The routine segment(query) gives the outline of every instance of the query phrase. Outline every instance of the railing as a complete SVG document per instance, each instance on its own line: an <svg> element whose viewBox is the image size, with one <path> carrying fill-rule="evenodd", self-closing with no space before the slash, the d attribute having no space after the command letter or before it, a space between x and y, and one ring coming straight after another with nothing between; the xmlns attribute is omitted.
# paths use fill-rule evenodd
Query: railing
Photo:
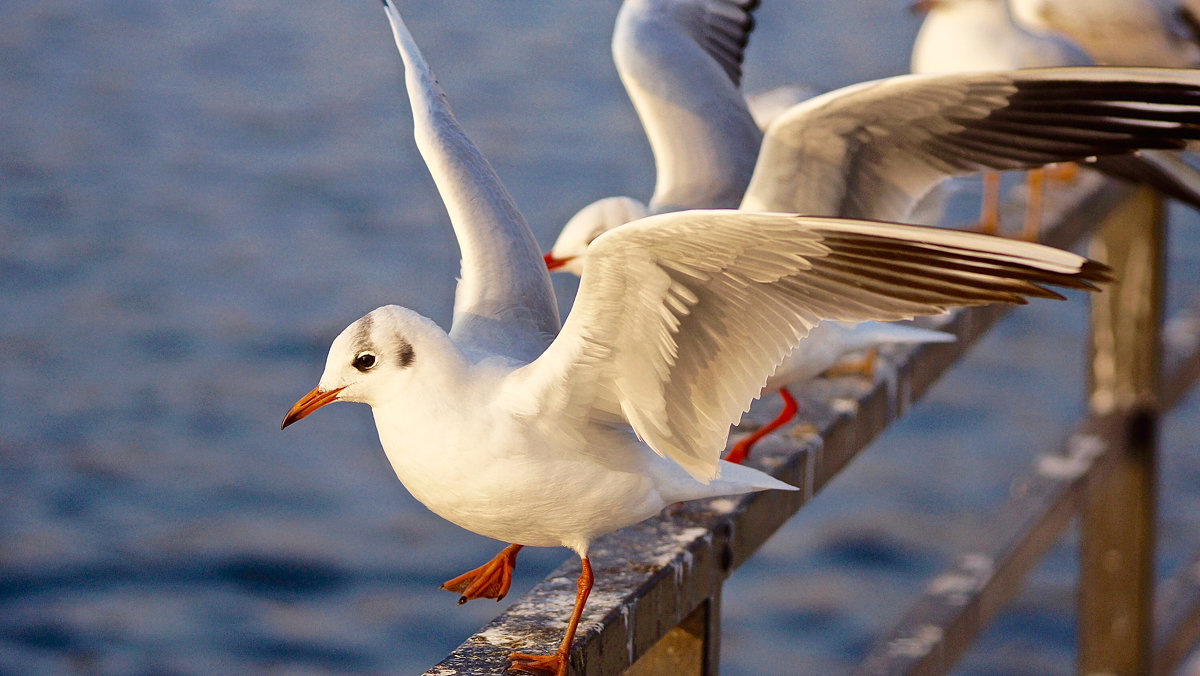
<svg viewBox="0 0 1200 676"><path fill-rule="evenodd" d="M1177 402L1200 375L1200 330L1185 334L1162 348L1163 207L1160 198L1147 191L1116 187L1088 175L1065 199L1050 203L1043 241L1066 248L1101 222L1091 255L1112 265L1117 281L1093 299L1090 411L1056 451L1041 456L1010 502L1000 509L986 538L964 553L950 570L936 577L898 626L861 661L857 674L945 674L975 636L1018 589L1022 576L1076 515L1081 532L1078 670L1082 673L1167 674L1200 638L1200 559L1162 587L1171 591L1154 610L1153 589L1155 447L1159 415ZM597 584L587 604L571 656L571 674L716 674L719 650L721 590L724 580L874 438L916 401L1007 308L993 306L953 312L936 325L958 336L958 341L897 350L873 383L851 405L816 402L805 410L826 412L823 419L812 420L818 432L799 442L784 434L756 451L755 464L804 490L792 493L774 491L684 504L653 519L597 540L590 551ZM578 563L574 556L426 674L502 674L511 650L554 652L574 600Z"/></svg>

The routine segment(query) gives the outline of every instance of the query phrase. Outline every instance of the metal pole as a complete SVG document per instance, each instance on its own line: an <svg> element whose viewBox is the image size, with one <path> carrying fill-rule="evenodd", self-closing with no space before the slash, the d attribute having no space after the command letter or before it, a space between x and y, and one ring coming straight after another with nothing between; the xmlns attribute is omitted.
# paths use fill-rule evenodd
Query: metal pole
<svg viewBox="0 0 1200 676"><path fill-rule="evenodd" d="M1097 473L1084 489L1080 518L1079 646L1078 665L1080 674L1150 674L1153 629L1152 622L1156 447L1159 407L1164 276L1164 211L1161 197L1150 189L1141 189L1107 217L1090 254L1112 266L1115 281L1092 301L1091 369L1089 406L1094 414L1119 416L1122 439L1113 444L1110 470Z"/></svg>

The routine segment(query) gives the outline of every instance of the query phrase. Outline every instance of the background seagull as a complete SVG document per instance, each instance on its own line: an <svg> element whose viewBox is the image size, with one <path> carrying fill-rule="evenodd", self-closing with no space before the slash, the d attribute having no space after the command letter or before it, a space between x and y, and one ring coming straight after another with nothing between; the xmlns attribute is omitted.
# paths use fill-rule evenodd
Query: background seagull
<svg viewBox="0 0 1200 676"><path fill-rule="evenodd" d="M1146 147L1180 147L1182 140L1164 137L1164 124L1156 120L1119 118L1119 107L1173 87L1178 74L1066 70L1026 73L891 78L844 88L791 107L768 127L764 141L740 88L741 66L757 3L740 0L627 0L618 13L611 46L617 70L651 143L656 169L655 191L648 204L628 196L606 197L587 205L571 218L544 259L547 266L580 275L586 246L602 233L643 216L682 209L738 206L742 209L909 221L919 201L943 178L986 170L1039 167L1048 163ZM818 328L812 339L836 344L850 335ZM1172 121L1165 126L1177 137L1194 137L1200 130ZM1069 105L1071 119L1046 117L1045 110ZM784 370L773 382L788 408ZM1200 107L1191 99L1192 121L1200 120ZM863 329L877 338L883 333L875 327ZM1174 112L1163 109L1157 114L1170 119ZM1175 93L1175 100L1189 102L1186 94Z"/></svg>
<svg viewBox="0 0 1200 676"><path fill-rule="evenodd" d="M1027 169L1051 163L1152 148L1177 150L1200 134L1199 72L1181 69L1070 67L1007 71L898 76L850 86L817 97L793 107L768 128L753 175L740 208L751 210L780 210L886 220L904 220L923 195L947 177L989 170Z"/></svg>
<svg viewBox="0 0 1200 676"><path fill-rule="evenodd" d="M1015 19L1024 27L1036 33L1061 35L1076 44L1098 64L1122 66L1200 67L1200 0L1009 0Z"/></svg>
<svg viewBox="0 0 1200 676"><path fill-rule="evenodd" d="M906 221L916 202L943 178L989 170L1008 170L1148 148L1176 148L1197 135L1195 115L1200 109L1186 91L1200 84L1197 75L1174 70L1080 69L1059 68L1034 72L899 76L842 88L792 106L761 135L740 89L740 66L753 20L754 2L731 0L627 0L618 12L612 45L618 72L645 130L654 155L656 180L649 204L630 197L578 212L576 218L620 219L681 209L724 207ZM1136 115L1123 114L1150 97L1167 96L1170 102ZM625 222L594 222L597 234ZM1055 108L1065 111L1060 117L1045 114Z"/></svg>
<svg viewBox="0 0 1200 676"><path fill-rule="evenodd" d="M1012 17L1008 0L921 0L913 5L913 10L925 13L925 18L914 42L911 57L911 71L918 74L961 73L1094 64L1093 60L1065 37L1050 33L1034 34L1018 25ZM1200 175L1175 153L1148 150L1135 154L1101 155L1087 160L1089 166L1113 177L1150 185L1171 196L1200 209ZM1030 240L1037 238L1044 172L1040 167L1027 170L1027 193L1026 214L1022 237ZM984 172L985 191L980 220L980 231L994 232L997 226L999 173Z"/></svg>
<svg viewBox="0 0 1200 676"><path fill-rule="evenodd" d="M370 404L385 452L402 484L433 512L479 534L524 545L569 547L582 558L576 601L563 641L554 655L511 654L515 669L564 674L569 650L593 581L587 550L594 537L649 517L670 502L789 486L762 472L719 460L728 430L785 355L819 320L893 320L944 312L948 306L1024 302L1024 297L1059 297L1044 284L1087 289L1107 275L1104 266L1067 252L970 233L851 220L717 210L662 214L626 225L593 241L574 308L556 338L552 292L529 231L494 173L463 132L391 1L383 0L405 68L418 148L434 176L464 255L451 332L408 309L385 305L351 324L334 340L319 384L288 411L283 427L336 400Z"/></svg>

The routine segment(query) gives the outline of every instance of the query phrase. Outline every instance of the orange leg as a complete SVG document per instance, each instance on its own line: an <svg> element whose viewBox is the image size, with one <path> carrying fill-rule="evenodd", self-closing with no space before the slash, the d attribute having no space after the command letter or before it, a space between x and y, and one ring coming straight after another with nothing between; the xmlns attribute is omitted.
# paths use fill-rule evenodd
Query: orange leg
<svg viewBox="0 0 1200 676"><path fill-rule="evenodd" d="M574 609L568 624L564 638L557 651L552 655L534 655L514 652L507 656L512 670L552 676L565 676L568 663L569 653L584 606L593 585L593 573L588 558L581 556L582 570L577 582L577 592Z"/></svg>
<svg viewBox="0 0 1200 676"><path fill-rule="evenodd" d="M979 232L995 236L998 230L999 206L1000 174L995 172L984 172L983 177L983 196L978 226Z"/></svg>
<svg viewBox="0 0 1200 676"><path fill-rule="evenodd" d="M1031 169L1026 172L1026 179L1027 191L1025 219L1021 235L1022 240L1030 242L1036 242L1039 236L1046 169Z"/></svg>
<svg viewBox="0 0 1200 676"><path fill-rule="evenodd" d="M1055 181L1062 182L1069 182L1075 180L1079 172L1079 166L1074 162L1060 162L1046 166L1047 178Z"/></svg>
<svg viewBox="0 0 1200 676"><path fill-rule="evenodd" d="M482 566L445 582L439 589L460 593L459 605L478 598L490 598L500 601L509 590L516 557L523 545L511 544Z"/></svg>
<svg viewBox="0 0 1200 676"><path fill-rule="evenodd" d="M788 422L795 414L797 410L797 404L786 388L781 388L779 391L784 403L783 409L775 418L751 434L736 443L725 458L726 461L740 465L748 457L752 446L765 436Z"/></svg>

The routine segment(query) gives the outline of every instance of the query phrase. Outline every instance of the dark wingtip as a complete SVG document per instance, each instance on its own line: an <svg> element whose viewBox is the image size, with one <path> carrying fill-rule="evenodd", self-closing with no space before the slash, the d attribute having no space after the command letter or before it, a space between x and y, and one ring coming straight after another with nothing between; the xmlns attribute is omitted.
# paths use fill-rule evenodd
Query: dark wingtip
<svg viewBox="0 0 1200 676"><path fill-rule="evenodd" d="M1079 277L1086 282L1098 283L1108 283L1113 281L1112 268L1106 264L1095 260L1087 259L1079 272Z"/></svg>

